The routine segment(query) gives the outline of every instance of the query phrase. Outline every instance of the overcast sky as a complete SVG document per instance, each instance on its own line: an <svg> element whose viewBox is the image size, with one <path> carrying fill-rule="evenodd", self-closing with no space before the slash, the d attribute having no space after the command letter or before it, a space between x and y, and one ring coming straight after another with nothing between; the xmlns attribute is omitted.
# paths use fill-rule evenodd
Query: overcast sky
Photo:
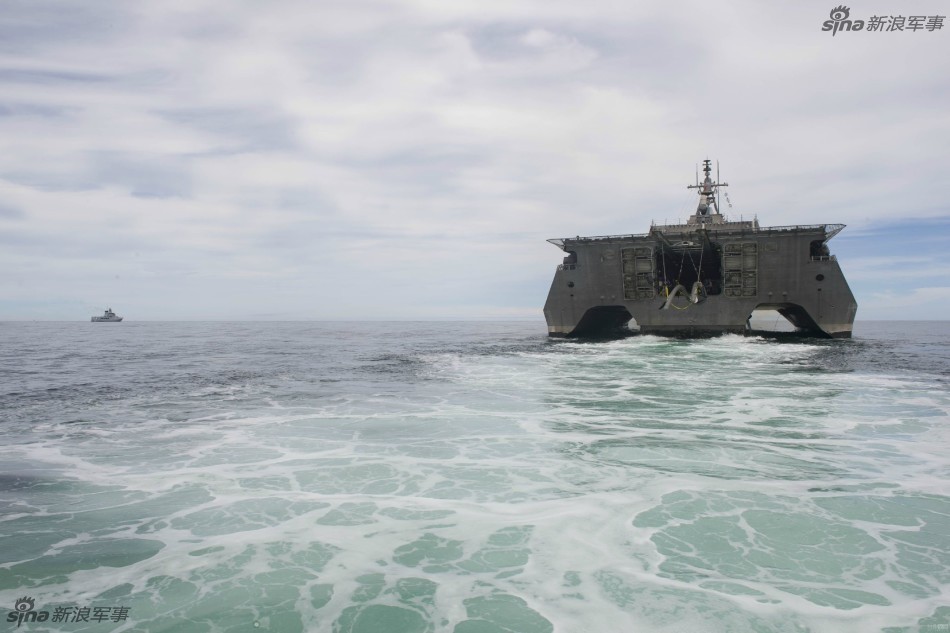
<svg viewBox="0 0 950 633"><path fill-rule="evenodd" d="M719 160L735 218L757 216L763 225L845 223L849 227L830 243L859 301L858 319L945 319L950 311L950 30L821 32L837 1L674 2L522 0L288 1L163 0L154 2L6 0L0 17L0 319L84 320L110 306L130 320L195 319L331 319L542 318L541 309L561 253L546 238L645 232L651 224L684 219L696 205L689 191L697 161ZM851 18L948 14L944 1L892 0L851 7Z"/></svg>

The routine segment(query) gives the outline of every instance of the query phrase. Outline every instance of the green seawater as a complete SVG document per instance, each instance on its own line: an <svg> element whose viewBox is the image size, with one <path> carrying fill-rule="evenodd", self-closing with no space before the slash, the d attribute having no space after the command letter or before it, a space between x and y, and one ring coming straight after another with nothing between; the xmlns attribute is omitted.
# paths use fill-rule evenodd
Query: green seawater
<svg viewBox="0 0 950 633"><path fill-rule="evenodd" d="M548 340L538 323L122 323L109 330L89 324L0 324L0 427L5 454L0 466L0 626L25 631L436 633L599 633L608 631L901 632L950 631L950 426L950 327L946 324L860 324L852 341L720 337L693 341L642 336L601 342Z"/></svg>

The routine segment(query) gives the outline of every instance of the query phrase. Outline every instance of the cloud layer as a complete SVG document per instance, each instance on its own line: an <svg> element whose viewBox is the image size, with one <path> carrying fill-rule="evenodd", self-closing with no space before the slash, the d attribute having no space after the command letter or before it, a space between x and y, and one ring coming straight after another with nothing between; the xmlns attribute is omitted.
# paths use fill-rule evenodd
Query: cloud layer
<svg viewBox="0 0 950 633"><path fill-rule="evenodd" d="M696 162L708 156L721 160L735 215L757 215L763 224L844 222L842 266L852 279L864 318L894 317L886 298L915 291L930 299L904 318L944 318L950 305L945 274L902 278L888 262L912 255L935 272L944 268L940 244L889 246L888 235L924 220L947 236L948 204L941 186L950 140L949 28L930 33L822 33L831 5L768 6L751 2L717 6L699 2L627 7L613 2L250 2L203 1L136 3L17 2L0 13L0 253L0 318L84 319L109 303L133 319L538 317L559 252L543 240L564 235L626 233L687 216L694 202L686 190ZM907 14L941 14L941 2L900 7ZM874 2L852 13L891 15L896 8Z"/></svg>

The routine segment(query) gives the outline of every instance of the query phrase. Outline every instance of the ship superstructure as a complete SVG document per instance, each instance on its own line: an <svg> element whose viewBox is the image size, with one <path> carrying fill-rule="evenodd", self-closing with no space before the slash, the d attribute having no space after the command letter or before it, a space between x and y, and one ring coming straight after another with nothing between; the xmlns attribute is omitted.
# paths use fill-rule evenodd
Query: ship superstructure
<svg viewBox="0 0 950 633"><path fill-rule="evenodd" d="M857 304L836 259L826 244L845 227L837 224L760 227L757 220L728 221L719 211L719 189L728 185L711 178L711 160L705 160L703 170L706 178L687 188L696 189L700 199L696 211L684 224L653 224L647 234L565 238L548 240L568 253L555 274L544 309L550 336L600 336L622 331L633 318L641 333L695 336L750 332L749 320L754 310L771 309L783 315L800 332L822 337L850 338Z"/></svg>
<svg viewBox="0 0 950 633"><path fill-rule="evenodd" d="M110 309L112 308L107 308L102 316L95 316L91 317L91 322L121 322L123 319L123 317L117 315Z"/></svg>

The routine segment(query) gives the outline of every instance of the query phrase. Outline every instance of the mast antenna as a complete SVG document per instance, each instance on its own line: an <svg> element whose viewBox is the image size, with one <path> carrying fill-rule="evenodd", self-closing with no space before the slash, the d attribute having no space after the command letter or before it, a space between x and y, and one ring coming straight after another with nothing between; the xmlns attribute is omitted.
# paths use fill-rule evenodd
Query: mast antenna
<svg viewBox="0 0 950 633"><path fill-rule="evenodd" d="M718 185L716 188L716 212L721 215L720 198L720 193ZM717 180L716 178L717 185L720 181L720 173L719 162L717 158Z"/></svg>
<svg viewBox="0 0 950 633"><path fill-rule="evenodd" d="M721 183L718 181L719 173L719 166L717 160L717 180L713 181L711 177L712 168L710 159L705 159L703 170L705 174L705 180L700 185L697 171L697 184L686 188L691 189L697 189L700 199L695 216L705 216L710 214L710 206L715 207L716 214L721 216L721 212L719 208L719 187L723 187L728 186L728 183Z"/></svg>

